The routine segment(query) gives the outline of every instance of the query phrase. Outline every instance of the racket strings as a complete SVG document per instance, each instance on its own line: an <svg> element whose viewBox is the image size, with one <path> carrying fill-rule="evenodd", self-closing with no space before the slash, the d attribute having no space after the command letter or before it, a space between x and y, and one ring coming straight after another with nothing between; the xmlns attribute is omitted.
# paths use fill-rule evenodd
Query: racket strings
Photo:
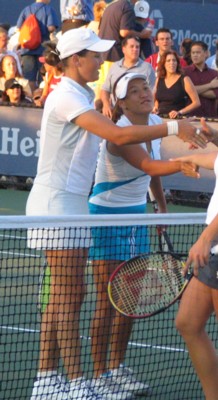
<svg viewBox="0 0 218 400"><path fill-rule="evenodd" d="M182 289L184 284L184 279L181 272L182 270L182 263L168 254L153 254L155 255L144 256L127 262L124 267L119 270L119 272L111 283L111 296L116 307L122 312L127 315L133 316L134 315L140 316L153 313L159 309L165 308L178 296Z"/></svg>

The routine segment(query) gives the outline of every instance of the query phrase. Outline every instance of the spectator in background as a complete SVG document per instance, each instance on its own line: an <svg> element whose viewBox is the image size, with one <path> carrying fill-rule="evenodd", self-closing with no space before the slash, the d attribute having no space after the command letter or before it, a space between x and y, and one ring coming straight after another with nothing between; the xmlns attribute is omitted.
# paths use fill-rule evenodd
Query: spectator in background
<svg viewBox="0 0 218 400"><path fill-rule="evenodd" d="M151 90L153 90L155 83L155 75L154 71L152 67L149 63L145 62L139 57L140 51L140 40L136 35L131 34L122 40L122 50L124 57L120 60L114 63L110 69L107 76L105 81L102 86L101 93L101 98L103 105L103 114L111 119L112 114L112 110L114 105L114 100L112 94L114 84L117 79L126 72L135 72L146 75L147 82Z"/></svg>
<svg viewBox="0 0 218 400"><path fill-rule="evenodd" d="M42 88L38 88L34 90L33 95L33 101L36 107L43 107L44 105L43 103L42 105L41 98L43 93L43 89Z"/></svg>
<svg viewBox="0 0 218 400"><path fill-rule="evenodd" d="M7 54L7 55L11 55L15 58L19 72L22 76L22 69L20 60L18 52L14 50L9 49L8 46L8 32L7 30L0 26L0 58L1 60L3 56Z"/></svg>
<svg viewBox="0 0 218 400"><path fill-rule="evenodd" d="M12 26L8 31L8 40L7 49L18 53L16 54L19 54L19 32L16 27L17 26Z"/></svg>
<svg viewBox="0 0 218 400"><path fill-rule="evenodd" d="M81 27L89 24L94 19L93 10L93 1L91 0L60 0L60 9L62 25L62 33L63 33L68 30Z"/></svg>
<svg viewBox="0 0 218 400"><path fill-rule="evenodd" d="M218 40L216 43L216 49L215 54L206 59L206 63L208 67L214 69L218 71Z"/></svg>
<svg viewBox="0 0 218 400"><path fill-rule="evenodd" d="M208 47L206 43L201 41L197 41L192 43L191 48L191 57L193 64L185 68L184 69L186 76L190 77L190 78L195 86L199 96L201 105L198 109L194 110L190 115L194 115L200 117L207 117L216 118L217 116L218 85L218 72L212 69L207 66L206 61L208 53Z"/></svg>
<svg viewBox="0 0 218 400"><path fill-rule="evenodd" d="M31 99L26 97L22 86L17 80L12 78L13 79L6 80L5 85L5 89L2 95L2 101L10 103L12 105L17 105L32 104L32 103Z"/></svg>
<svg viewBox="0 0 218 400"><path fill-rule="evenodd" d="M200 100L196 89L190 78L188 76L184 76L181 71L180 60L178 54L172 50L164 53L161 58L158 64L158 75L155 87L155 103L154 112L161 115L166 114L171 118L176 118L176 117L188 114L192 111L197 109L200 105Z"/></svg>
<svg viewBox="0 0 218 400"><path fill-rule="evenodd" d="M89 23L88 27L92 30L98 35L99 33L99 27L102 16L105 9L107 5L108 4L104 1L96 1L93 7L94 20Z"/></svg>
<svg viewBox="0 0 218 400"><path fill-rule="evenodd" d="M42 42L49 40L49 35L57 29L59 25L58 17L55 11L49 4L51 0L36 0L34 3L24 8L19 17L17 23L17 27L19 31L23 23L26 19L31 13L37 14L37 19L39 23L42 38ZM37 85L38 73L41 65L38 59L42 54L44 49L42 45L33 50L23 49L21 50L22 66L24 77L29 80L31 87L33 91Z"/></svg>
<svg viewBox="0 0 218 400"><path fill-rule="evenodd" d="M145 27L141 32L136 32L135 14L133 5L136 3L136 0L118 0L110 3L106 8L102 17L100 24L99 32L99 36L104 39L111 39L116 41L115 45L109 51L104 54L104 60L111 62L119 61L123 57L122 48L122 41L127 35L132 34L137 35L141 39L148 37L148 31Z"/></svg>
<svg viewBox="0 0 218 400"><path fill-rule="evenodd" d="M46 42L42 45L46 48L45 49L43 53L43 56L39 57L39 61L43 64L46 72L45 74L44 85L42 92L41 101L41 106L43 106L46 99L48 95L60 82L63 75L62 67L61 62L57 62L57 57L55 53L56 49L56 45L54 42L48 41L50 42Z"/></svg>
<svg viewBox="0 0 218 400"><path fill-rule="evenodd" d="M143 60L150 56L153 52L153 48L151 38L152 33L154 28L155 22L154 20L148 18L149 16L149 9L150 9L149 5L146 1L142 0L136 2L134 6L134 10L136 18L136 23L135 28L137 32L141 32L145 27L145 25L148 32L148 37L146 38L140 39L141 45L140 56Z"/></svg>
<svg viewBox="0 0 218 400"><path fill-rule="evenodd" d="M4 90L5 86L5 81L12 78L17 80L22 86L24 90L25 95L31 98L32 96L32 91L28 80L23 77L19 72L16 60L13 55L4 55L0 62L0 90Z"/></svg>
<svg viewBox="0 0 218 400"><path fill-rule="evenodd" d="M191 53L191 46L193 42L194 41L190 38L186 38L181 42L180 47L180 53L182 57L186 64L185 66L191 65L192 64Z"/></svg>
<svg viewBox="0 0 218 400"><path fill-rule="evenodd" d="M155 38L155 44L158 48L158 52L155 53L149 56L145 61L151 63L151 64L155 71L157 71L158 64L160 60L162 55L166 52L172 50L173 43L172 32L167 28L160 28L157 32ZM186 64L182 58L180 58L180 62L181 66L185 66Z"/></svg>

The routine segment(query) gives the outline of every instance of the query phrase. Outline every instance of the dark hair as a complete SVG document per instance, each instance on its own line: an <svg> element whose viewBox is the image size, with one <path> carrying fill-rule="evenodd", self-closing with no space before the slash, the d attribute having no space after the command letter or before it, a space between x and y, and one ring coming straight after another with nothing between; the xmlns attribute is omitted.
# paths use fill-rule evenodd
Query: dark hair
<svg viewBox="0 0 218 400"><path fill-rule="evenodd" d="M81 52L74 53L76 54L80 57L85 57L89 50L85 49L83 50L79 51ZM69 56L62 60L61 61L64 68L68 66L68 61L73 54Z"/></svg>
<svg viewBox="0 0 218 400"><path fill-rule="evenodd" d="M193 46L200 46L206 53L208 50L208 46L205 42L201 41L193 41L193 43L191 45L191 50Z"/></svg>
<svg viewBox="0 0 218 400"><path fill-rule="evenodd" d="M128 40L132 39L136 40L140 45L140 42L141 44L140 39L137 35L132 34L128 34L122 41L121 46L124 47L127 45L128 41Z"/></svg>
<svg viewBox="0 0 218 400"><path fill-rule="evenodd" d="M182 52L182 56L185 61L186 61L187 65L191 65L192 64L191 55L191 46L193 42L194 41L190 38L184 38L180 45Z"/></svg>
<svg viewBox="0 0 218 400"><path fill-rule="evenodd" d="M112 89L113 96L116 102L112 112L112 118L111 118L114 123L116 123L120 118L123 114L123 111L119 104L119 100L116 98L116 94L115 93L117 85L120 79L124 77L124 76L128 74L128 72L126 72L117 78L113 86L113 91Z"/></svg>
<svg viewBox="0 0 218 400"><path fill-rule="evenodd" d="M10 102L10 99L6 92L6 90L2 92L2 101L5 102ZM20 102L21 100L22 102L25 98L26 97L25 94L24 90L22 85L19 85L19 86L21 90Z"/></svg>
<svg viewBox="0 0 218 400"><path fill-rule="evenodd" d="M163 27L163 28L158 29L155 36L155 40L158 40L158 37L159 33L169 33L172 39L172 31L171 33L170 29L166 28Z"/></svg>
<svg viewBox="0 0 218 400"><path fill-rule="evenodd" d="M173 55L176 59L177 63L176 73L179 73L180 75L181 71L180 60L178 55L176 51L172 50L168 50L170 51L167 51L162 55L158 64L158 77L161 78L165 78L166 74L165 64L167 56L169 55Z"/></svg>
<svg viewBox="0 0 218 400"><path fill-rule="evenodd" d="M46 70L44 64L42 64L42 66L40 68L39 72L42 77L46 75Z"/></svg>
<svg viewBox="0 0 218 400"><path fill-rule="evenodd" d="M48 65L55 67L59 67L61 71L61 61L59 55L59 54L56 49L56 45L54 42L50 41L47 41L42 44L45 49L43 52L42 56L45 57L45 60Z"/></svg>

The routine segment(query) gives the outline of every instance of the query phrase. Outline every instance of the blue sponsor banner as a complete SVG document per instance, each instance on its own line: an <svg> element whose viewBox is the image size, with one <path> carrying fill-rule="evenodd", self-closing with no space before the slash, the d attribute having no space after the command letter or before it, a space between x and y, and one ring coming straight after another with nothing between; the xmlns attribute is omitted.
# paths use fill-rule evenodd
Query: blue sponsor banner
<svg viewBox="0 0 218 400"><path fill-rule="evenodd" d="M10 107L0 106L0 175L10 175L30 177L35 177L36 173L39 153L40 129L42 113L42 109L24 107ZM176 174L162 178L164 189L170 189L212 193L215 181L214 172L202 169L200 179L187 178L181 174ZM178 157L183 155L190 154L189 145L174 136L163 138L161 146L161 153L162 159L166 159ZM217 151L217 147L210 143L205 150L199 149L193 152L204 152ZM210 123L214 128L218 129L218 123Z"/></svg>
<svg viewBox="0 0 218 400"><path fill-rule="evenodd" d="M34 177L36 173L37 164L39 152L39 142L41 118L42 114L42 109L22 107L10 107L0 106L0 175L5 175L28 176Z"/></svg>

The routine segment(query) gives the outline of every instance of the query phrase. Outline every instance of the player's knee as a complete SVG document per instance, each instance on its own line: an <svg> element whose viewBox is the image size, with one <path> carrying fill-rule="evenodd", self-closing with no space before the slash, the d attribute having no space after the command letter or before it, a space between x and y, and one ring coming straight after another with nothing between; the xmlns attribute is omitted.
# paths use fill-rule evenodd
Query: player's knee
<svg viewBox="0 0 218 400"><path fill-rule="evenodd" d="M175 320L175 326L178 332L183 336L186 336L184 335L188 334L188 330L190 329L189 324L187 320L184 316L180 316L180 314L178 314Z"/></svg>

